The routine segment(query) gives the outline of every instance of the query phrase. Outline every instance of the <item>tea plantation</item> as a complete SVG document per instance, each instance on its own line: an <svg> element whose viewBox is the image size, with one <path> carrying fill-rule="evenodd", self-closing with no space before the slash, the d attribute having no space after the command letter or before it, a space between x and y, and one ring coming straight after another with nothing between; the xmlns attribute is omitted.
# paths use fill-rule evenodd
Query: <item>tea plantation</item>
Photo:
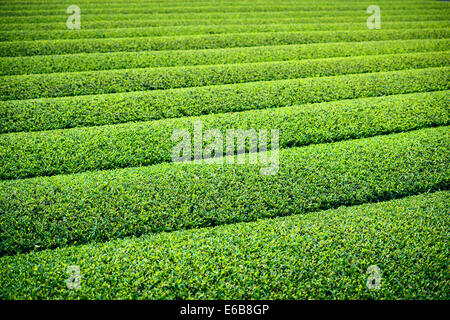
<svg viewBox="0 0 450 320"><path fill-rule="evenodd" d="M450 3L431 0L355 1L319 0L110 0L88 1L0 0L0 299L449 299L450 157ZM228 163L234 156L227 156L224 163L173 163L173 132L180 128L195 139L195 123L201 123L203 131L213 129L225 137L227 130L279 130L279 142L270 138L268 149L279 146L279 168L275 175L261 175L262 163ZM379 6L381 17L378 27L371 28L369 5ZM370 265L380 269L377 288L370 285Z"/></svg>

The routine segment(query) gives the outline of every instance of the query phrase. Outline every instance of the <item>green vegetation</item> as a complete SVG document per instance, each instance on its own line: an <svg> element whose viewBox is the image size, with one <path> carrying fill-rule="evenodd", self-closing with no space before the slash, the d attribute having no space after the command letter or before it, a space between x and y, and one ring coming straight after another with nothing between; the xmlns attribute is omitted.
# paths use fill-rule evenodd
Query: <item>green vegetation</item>
<svg viewBox="0 0 450 320"><path fill-rule="evenodd" d="M281 107L294 104L323 102L336 100L418 92L445 90L449 89L449 67L435 68L326 77L262 82L164 90L84 96L7 101L3 102L0 112L0 132L29 131L112 124L135 121L141 121L216 113L244 111L245 110Z"/></svg>
<svg viewBox="0 0 450 320"><path fill-rule="evenodd" d="M450 3L432 0L345 0L280 0L275 3L267 0L76 0L42 0L10 1L0 1L0 299L449 299L448 244L450 196ZM203 156L210 156L212 144L207 129L228 138L228 130L246 130L259 135L259 150L264 132L269 131L269 150L276 163L264 163L261 154L245 155L246 164L237 163L235 156L221 157L219 162L172 163L172 155L181 140L171 141L177 128L187 133L186 144L204 146ZM81 287L77 290L67 285L69 265L81 268ZM374 264L381 270L381 288L369 288L367 269ZM368 6L380 6L382 25L371 29ZM81 28L72 30L69 5L81 7ZM219 155L231 148L228 139L213 138ZM205 134L199 145L194 126ZM274 167L273 175L262 174L261 168ZM279 130L279 141L270 135L270 130ZM255 155L260 163L248 163ZM243 149L252 150L248 139Z"/></svg>
<svg viewBox="0 0 450 320"><path fill-rule="evenodd" d="M151 235L99 244L92 244L0 258L0 298L9 299L252 299L448 299L448 271L447 260L449 252L445 236L448 232L450 197L449 192L437 192L391 201L354 207L341 207L337 209L301 215L201 229ZM378 265L382 271L381 290L371 291L366 288L366 271L369 265ZM65 284L67 277L66 268L71 265L79 265L82 277L80 290L68 290Z"/></svg>
<svg viewBox="0 0 450 320"><path fill-rule="evenodd" d="M40 30L36 31L12 31L2 33L2 41L36 40L61 39L105 38L147 37L154 36L196 35L203 34L239 33L250 32L290 32L309 31L332 30L367 30L366 24L360 21L355 23L291 24L248 24L226 25L208 25L180 26L135 28L115 29L94 29L77 32L73 32L69 30L60 31L56 30L44 31ZM384 24L384 29L400 29L423 28L449 28L448 21L425 21L421 22L413 21L402 21L400 22L393 22Z"/></svg>
<svg viewBox="0 0 450 320"><path fill-rule="evenodd" d="M312 24L335 23L363 23L366 21L359 16L350 16L343 15L339 16L304 17L300 16L290 17L282 17L274 18L269 16L265 17L247 17L233 18L221 17L213 19L209 17L201 18L190 18L169 20L169 19L164 20L150 19L146 16L138 19L128 20L111 20L83 21L83 28L79 30L126 28L158 27L177 26L204 26L213 25L211 26L246 24L278 24L282 23L287 24ZM0 25L0 30L5 31L12 31L22 29L26 27L28 31L23 32L33 32L37 30L64 30L68 30L65 22L60 21L58 22L51 22L37 23L33 22L25 23L11 23ZM412 15L390 15L388 20L392 22L427 21L443 21L448 20L448 16L440 12L429 14L425 14L422 12ZM8 32L3 32L3 41L7 38Z"/></svg>
<svg viewBox="0 0 450 320"><path fill-rule="evenodd" d="M250 64L229 64L209 66L192 66L168 68L131 69L93 72L14 76L0 77L0 100L18 100L49 97L101 94L123 92L192 87L250 82L340 75L344 74L365 73L416 68L441 67L449 65L450 61L450 51L444 52L433 52L393 55L303 60L299 61L254 63Z"/></svg>
<svg viewBox="0 0 450 320"><path fill-rule="evenodd" d="M335 3L307 5L300 3L293 3L285 5L281 4L272 4L264 3L260 4L252 3L233 5L233 6L214 3L200 5L195 7L183 5L158 7L149 3L137 3L124 6L113 7L105 6L100 8L96 7L83 6L87 15L106 16L110 15L121 16L127 14L177 14L175 15L190 13L209 14L232 13L236 12L240 14L248 12L249 14L260 13L268 13L275 14L279 12L303 13L306 16L310 16L312 11L314 14L324 14L328 11L336 8ZM46 9L45 6L38 9L18 10L3 10L1 16L16 17L35 16L41 14L49 18L61 15L60 11L53 8ZM409 10L439 10L443 7L440 4L432 3L425 4L421 3L405 3L390 4L389 11L410 9ZM348 11L353 12L359 10L363 10L369 5L353 4L344 4L339 7L341 11Z"/></svg>
<svg viewBox="0 0 450 320"><path fill-rule="evenodd" d="M280 148L296 147L311 144L366 137L382 134L412 130L424 127L448 125L450 120L448 105L448 91L428 93L421 93L373 98L349 100L327 103L293 106L281 108L212 115L197 117L170 119L141 123L131 123L118 125L38 132L5 134L0 136L0 179L10 179L107 169L149 165L171 161L171 151L175 144L171 139L172 132L176 129L188 129L192 134L194 122L201 120L204 130L219 128L224 136L227 129L249 129L253 128L276 129L280 131Z"/></svg>
<svg viewBox="0 0 450 320"><path fill-rule="evenodd" d="M18 57L0 57L0 71L2 75L30 74L116 69L204 65L263 62L312 59L325 58L408 53L418 52L445 51L449 48L449 39L434 39L412 40L396 40L365 42L322 43L316 44L233 48L216 49L125 52L98 53L84 54L32 56Z"/></svg>
<svg viewBox="0 0 450 320"><path fill-rule="evenodd" d="M331 17L342 16L358 18L363 21L366 19L365 10L371 3L366 6L355 9L339 10L338 13L334 10L303 10L297 11L293 10L277 11L265 11L229 12L224 12L218 9L208 12L192 12L183 8L177 13L159 13L151 14L152 18L157 21L174 20L178 19L182 20L191 19L226 19L259 18L290 18L299 17L304 18ZM63 11L56 15L49 15L41 14L33 10L34 15L10 15L0 16L0 23L19 23L23 24L36 23L54 23L62 20L66 20L68 16ZM438 15L443 14L442 4L436 4L441 8L414 8L404 9L405 3L400 3L394 8L387 9L383 10L383 16L388 17L392 17L408 15L412 16L419 15ZM145 13L140 7L133 13L110 13L86 15L84 20L88 22L111 20L139 20L148 19L149 13ZM66 9L71 3L69 2L64 9Z"/></svg>
<svg viewBox="0 0 450 320"><path fill-rule="evenodd" d="M433 29L378 30L376 33L370 30L342 31L318 31L296 32L271 32L249 33L232 33L212 35L199 35L163 37L109 38L103 39L47 40L0 42L0 57L17 56L59 54L99 52L128 51L198 49L206 49L249 46L280 45L334 42L344 41L348 42L359 41L371 41L401 39L441 39L449 37L449 28Z"/></svg>
<svg viewBox="0 0 450 320"><path fill-rule="evenodd" d="M103 171L67 176L41 177L32 179L4 181L0 183L0 253L12 254L34 249L36 245L43 249L78 243L100 241L152 232L209 226L301 213L343 205L353 205L371 201L382 200L448 187L449 179L448 126L407 133L298 148L285 149L280 152L280 167L277 175L261 176L258 165L224 164L220 165L164 164L148 167Z"/></svg>

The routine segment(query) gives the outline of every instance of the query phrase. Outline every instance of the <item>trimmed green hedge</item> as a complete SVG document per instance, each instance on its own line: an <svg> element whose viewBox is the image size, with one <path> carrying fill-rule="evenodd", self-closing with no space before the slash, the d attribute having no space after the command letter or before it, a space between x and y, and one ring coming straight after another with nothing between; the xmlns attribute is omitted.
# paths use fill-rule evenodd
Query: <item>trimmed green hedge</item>
<svg viewBox="0 0 450 320"><path fill-rule="evenodd" d="M1 102L0 117L0 132L29 131L110 124L197 115L280 107L296 104L324 102L343 99L348 99L417 92L449 90L450 74L448 67L436 68L327 77L261 82L202 87L150 91L101 95L6 101Z"/></svg>
<svg viewBox="0 0 450 320"><path fill-rule="evenodd" d="M216 5L218 1L214 0L152 0L150 6L155 7L173 7L200 6ZM79 3L88 8L101 6L106 4L112 7L117 8L128 6L133 7L139 5L145 6L150 4L140 1L142 0L128 0L125 5L123 0L99 0L94 4L88 0L78 0ZM56 8L65 8L67 3L71 2L68 0L27 0L26 2L28 7L38 6L38 8L45 8L49 9ZM252 5L258 4L260 5L268 2L265 0L240 0L238 4L236 4L236 0L223 0L220 4L229 6L236 5ZM15 2L1 5L6 8L15 9L23 9L23 3L16 1ZM347 5L367 5L371 3L370 1L366 0L359 1L355 0L346 0ZM404 0L379 0L379 3L385 5L400 4L404 3ZM424 0L408 0L407 5L424 5ZM337 4L336 0L321 0L320 5L335 5ZM291 0L282 0L282 5L298 5L298 2ZM302 3L306 6L313 5L317 5L316 0L307 0Z"/></svg>
<svg viewBox="0 0 450 320"><path fill-rule="evenodd" d="M169 50L192 49L206 49L249 46L319 43L345 41L343 42L363 41L421 39L438 39L449 38L449 27L439 29L376 30L332 31L287 32L241 33L210 35L198 35L167 37L114 38L102 39L48 40L0 42L0 56L18 56L78 53L124 51Z"/></svg>
<svg viewBox="0 0 450 320"><path fill-rule="evenodd" d="M110 20L114 19L119 20L137 20L148 19L150 15L154 20L189 19L222 19L226 18L230 19L247 18L263 18L267 17L271 18L316 17L324 17L347 16L359 17L363 20L366 20L368 16L365 10L367 6L357 10L353 9L349 10L339 10L339 9L324 11L319 10L303 11L298 11L288 10L284 11L238 12L223 12L219 11L211 12L188 12L185 10L179 13L157 13L153 14L143 13L135 13L119 14L115 13L105 14L85 15L83 21L89 22ZM39 23L58 22L62 20L67 20L68 15L63 11L58 15L42 15L38 14L34 16L0 16L0 23L20 23L24 24L33 23ZM430 15L441 14L447 9L446 4L441 3L437 3L438 7L427 9L416 9L412 8L408 9L398 7L404 7L404 4L399 4L397 8L383 9L383 18L389 18L393 16L416 15L423 15L425 12Z"/></svg>
<svg viewBox="0 0 450 320"><path fill-rule="evenodd" d="M132 69L75 73L29 75L0 77L0 100L16 100L51 97L101 94L164 89L207 86L214 85L301 78L331 76L346 74L354 74L407 69L416 69L432 67L442 67L450 65L450 51L443 52L433 52L355 57L319 59L281 62L270 62L246 64L231 64L162 68Z"/></svg>
<svg viewBox="0 0 450 320"><path fill-rule="evenodd" d="M187 129L191 132L194 121L201 121L204 129L218 128L224 136L227 129L279 129L280 133L279 145L282 148L373 136L380 134L412 130L424 127L446 125L450 124L448 105L449 91L370 98L272 109L210 115L194 118L171 119L140 123L49 131L24 133L0 134L0 179L10 179L66 173L73 173L91 170L108 169L148 165L171 161L171 151L174 146L171 136L175 129Z"/></svg>
<svg viewBox="0 0 450 320"><path fill-rule="evenodd" d="M53 248L78 243L96 242L153 232L202 227L302 213L344 205L351 205L409 195L450 186L450 175L448 145L449 126L400 134L281 150L279 171L276 175L262 176L257 165L162 164L150 167L134 168L49 177L4 181L0 182L0 253L10 254L37 249Z"/></svg>
<svg viewBox="0 0 450 320"><path fill-rule="evenodd" d="M423 39L421 40L395 40L367 42L322 43L314 44L253 47L194 50L180 50L128 52L97 53L85 54L61 55L28 56L22 57L0 57L0 75L29 74L117 69L156 67L169 67L189 65L206 65L234 63L247 63L276 61L299 60L317 58L325 58L406 53L434 51L446 51L450 46L450 39Z"/></svg>
<svg viewBox="0 0 450 320"><path fill-rule="evenodd" d="M134 4L130 3L119 6L83 6L83 12L88 17L102 15L113 15L120 16L124 15L149 14L153 15L170 14L184 14L189 13L194 14L199 13L203 14L232 13L255 13L262 12L267 13L290 12L296 13L300 12L310 16L310 12L345 11L363 11L369 6L361 3L349 4L339 4L333 3L329 4L307 3L289 3L291 4L279 3L275 4L274 3L259 3L248 4L234 3L230 5L219 3L205 5L204 3L196 4L188 3L183 6L172 6L168 5L160 6L156 6L152 3L138 3ZM5 7L0 13L0 17L16 18L20 19L24 17L33 16L62 17L61 13L66 7L60 5L58 9L41 7L32 9L28 7L22 7L21 10L12 10ZM446 5L438 2L424 3L407 3L386 4L384 7L386 11L399 10L407 11L412 10L425 10L444 9Z"/></svg>
<svg viewBox="0 0 450 320"><path fill-rule="evenodd" d="M359 21L355 23L288 24L252 24L218 25L182 26L154 27L123 28L117 29L81 29L75 33L73 30L37 30L0 32L0 41L44 40L65 39L108 38L144 37L157 36L166 36L189 35L212 34L262 32L292 32L309 31L354 30L367 30L367 26L365 21ZM402 22L389 22L383 23L383 29L418 29L449 28L449 21L404 21Z"/></svg>
<svg viewBox="0 0 450 320"><path fill-rule="evenodd" d="M0 4L0 233L0 299L110 299L448 299L448 236L450 197L449 106L450 80L448 3L431 0L377 0L382 12L382 30L367 30L369 0L304 0L282 0L275 4L265 0L150 0L107 0L70 2L65 0L20 0ZM171 136L175 129L193 130L193 124L200 120L204 130L218 129L224 134L227 129L280 129L280 166L277 173L268 176L261 173L262 164L169 164L174 143ZM66 8L73 3L81 7L82 30L68 30ZM381 289L373 292L366 287L368 266L379 265L382 273ZM67 290L67 266L81 266L81 290Z"/></svg>
<svg viewBox="0 0 450 320"><path fill-rule="evenodd" d="M297 24L301 23L306 24L337 23L353 23L362 22L366 21L360 16L351 16L339 15L341 16L309 17L296 16L294 17L282 17L274 18L269 16L263 17L247 17L233 18L221 17L213 19L209 18L198 19L198 18L191 19L159 20L147 16L131 20L115 20L83 21L81 30L98 29L129 28L139 28L143 26L152 27L177 26L191 26L243 24ZM33 30L67 30L66 20L57 22L36 23L30 22L25 24L14 22L0 25L0 31L10 31L22 29ZM399 15L393 15L389 16L389 22L412 21L443 21L448 19L448 15L446 15L441 12L429 14L423 12L418 13Z"/></svg>
<svg viewBox="0 0 450 320"><path fill-rule="evenodd" d="M209 228L151 235L104 243L79 246L0 258L0 298L5 299L428 299L448 299L448 264L449 248L446 244L449 221L450 192L444 191L384 202L281 218ZM80 267L81 281L79 290L69 290L65 284L69 276L66 271L71 264ZM381 270L381 289L369 290L366 285L368 277L367 268L376 264Z"/></svg>

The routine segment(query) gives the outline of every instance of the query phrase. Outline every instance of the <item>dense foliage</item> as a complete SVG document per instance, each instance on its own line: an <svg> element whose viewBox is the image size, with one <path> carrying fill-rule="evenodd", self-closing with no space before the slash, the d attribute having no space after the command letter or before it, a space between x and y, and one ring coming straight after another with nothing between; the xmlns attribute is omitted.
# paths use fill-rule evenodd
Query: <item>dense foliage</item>
<svg viewBox="0 0 450 320"><path fill-rule="evenodd" d="M407 93L446 90L450 89L450 67L444 67L347 75L328 77L315 77L303 79L268 81L164 90L141 91L122 93L23 100L12 100L4 102L0 111L1 132L30 131L111 124L135 121L141 121L216 113L235 112L255 109L274 108L303 103L313 103L337 100Z"/></svg>
<svg viewBox="0 0 450 320"><path fill-rule="evenodd" d="M140 123L130 123L118 125L78 128L62 130L13 133L0 135L0 179L12 179L96 170L148 165L171 161L171 152L175 144L170 137L175 129L187 129L193 135L193 122L202 121L203 130L219 128L224 137L227 129L239 128L244 129L258 128L270 130L277 128L280 132L279 144L281 148L297 147L312 144L367 137L382 134L412 130L424 127L450 125L450 115L447 107L449 91L431 92L347 100L334 102L293 106L272 109L254 110L236 113L229 113L153 121ZM226 141L224 141L224 153L226 149Z"/></svg>
<svg viewBox="0 0 450 320"><path fill-rule="evenodd" d="M0 0L0 299L448 299L450 151L450 54L450 3L431 0L346 0L281 0L276 2L265 0L76 0L38 0L16 1ZM195 123L201 123L203 131L213 129L224 137L228 129L279 130L279 168L273 175L261 175L262 163L172 163L174 130L184 129L193 143ZM369 288L367 269L375 264L381 271L380 289ZM368 7L375 4L381 9L381 27L371 28ZM71 29L69 5L80 6L81 28ZM72 266L80 269L81 280L79 289L67 285ZM277 143L270 137L269 150Z"/></svg>
<svg viewBox="0 0 450 320"><path fill-rule="evenodd" d="M279 171L276 175L264 176L260 174L259 165L245 164L165 164L147 167L95 172L66 176L42 177L31 179L6 181L0 182L0 253L12 253L39 248L52 248L68 244L107 240L132 235L139 235L151 232L210 226L277 216L303 213L341 205L353 205L371 201L388 199L448 187L450 175L448 145L449 127L442 127L399 134L298 148L283 149L280 153Z"/></svg>
<svg viewBox="0 0 450 320"><path fill-rule="evenodd" d="M157 234L99 244L84 245L0 258L0 297L10 299L45 299L52 298L81 299L320 299L448 299L448 248L445 236L448 232L450 196L449 191L354 207L341 207L334 210L218 227ZM366 271L369 265L377 265L382 269L381 290L371 291L366 288L367 275ZM69 265L79 265L81 274L81 290L68 290L65 284L68 275L66 271Z"/></svg>

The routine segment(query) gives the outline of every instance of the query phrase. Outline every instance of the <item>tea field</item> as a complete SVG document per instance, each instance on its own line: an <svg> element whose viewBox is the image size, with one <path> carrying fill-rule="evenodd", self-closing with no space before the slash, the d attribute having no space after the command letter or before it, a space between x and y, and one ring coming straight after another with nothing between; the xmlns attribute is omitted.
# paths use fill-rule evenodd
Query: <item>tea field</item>
<svg viewBox="0 0 450 320"><path fill-rule="evenodd" d="M70 0L0 0L0 299L450 299L450 215L450 2L430 0L347 0L183 0ZM211 163L173 163L173 133L180 128L195 139L195 122L224 136L231 129L279 131L279 142L270 138L268 149L279 147L279 168L275 175L261 175L262 164L242 163ZM370 27L369 5L380 7L380 26ZM372 284L371 265L379 269L376 288Z"/></svg>

